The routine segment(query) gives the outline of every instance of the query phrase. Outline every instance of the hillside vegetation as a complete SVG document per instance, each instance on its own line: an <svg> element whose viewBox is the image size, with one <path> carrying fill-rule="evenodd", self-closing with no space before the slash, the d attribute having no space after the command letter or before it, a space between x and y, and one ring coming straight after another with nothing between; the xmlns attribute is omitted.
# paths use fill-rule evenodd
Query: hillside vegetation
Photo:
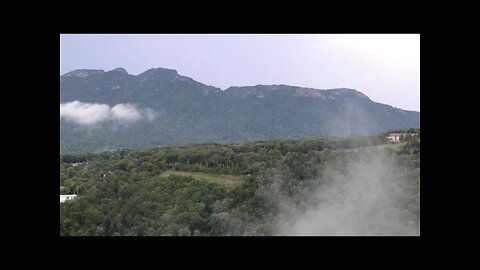
<svg viewBox="0 0 480 270"><path fill-rule="evenodd" d="M335 182L347 187L352 173L351 169L364 167L375 162L383 162L377 168L389 168L381 175L389 186L395 187L395 191L388 199L388 213L398 218L398 227L393 234L418 234L419 216L419 151L413 154L407 151L386 149L382 147L367 147L386 145L385 134L374 136L324 139L317 137L298 140L275 140L226 144L209 143L157 148L140 151L124 150L94 154L60 155L60 189L63 194L78 194L77 199L60 204L60 234L64 236L94 235L99 236L169 236L256 235L271 235L296 234L304 214L314 209L321 209L325 198L319 191L328 190ZM360 233L392 234L382 223L372 223L358 229ZM385 161L396 166L383 166ZM355 192L349 197L354 197L363 192Z"/></svg>

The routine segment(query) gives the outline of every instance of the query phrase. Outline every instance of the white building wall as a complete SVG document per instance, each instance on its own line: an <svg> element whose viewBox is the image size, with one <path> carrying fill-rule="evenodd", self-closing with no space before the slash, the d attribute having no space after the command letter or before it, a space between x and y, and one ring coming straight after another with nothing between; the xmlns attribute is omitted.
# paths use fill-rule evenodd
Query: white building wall
<svg viewBox="0 0 480 270"><path fill-rule="evenodd" d="M70 200L74 199L77 195L73 194L71 195L60 195L60 203L67 201L65 200Z"/></svg>

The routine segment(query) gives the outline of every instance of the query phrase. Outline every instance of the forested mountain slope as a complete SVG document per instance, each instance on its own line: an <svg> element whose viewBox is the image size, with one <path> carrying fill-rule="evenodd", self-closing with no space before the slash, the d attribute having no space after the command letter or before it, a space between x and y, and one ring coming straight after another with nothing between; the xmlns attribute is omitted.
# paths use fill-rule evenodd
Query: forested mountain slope
<svg viewBox="0 0 480 270"><path fill-rule="evenodd" d="M121 68L106 72L102 70L76 70L60 76L60 98L61 108L60 131L60 145L62 153L96 152L124 148L144 148L202 142L234 142L253 140L284 138L295 139L310 136L334 136L367 135L394 129L419 128L419 112L407 111L375 102L357 90L351 89L338 89L322 90L284 85L262 85L243 87L231 87L225 90L205 85L190 78L180 75L174 70L158 68L148 70L136 76L129 74Z"/></svg>
<svg viewBox="0 0 480 270"><path fill-rule="evenodd" d="M419 136L407 140L398 151L390 149L384 134L363 137L337 138L322 138L316 137L297 140L274 140L228 144L209 143L157 148L139 151L125 150L95 154L60 155L60 194L78 194L76 199L60 204L60 234L65 236L94 235L120 236L125 235L139 236L240 235L419 235L419 214L420 148Z"/></svg>

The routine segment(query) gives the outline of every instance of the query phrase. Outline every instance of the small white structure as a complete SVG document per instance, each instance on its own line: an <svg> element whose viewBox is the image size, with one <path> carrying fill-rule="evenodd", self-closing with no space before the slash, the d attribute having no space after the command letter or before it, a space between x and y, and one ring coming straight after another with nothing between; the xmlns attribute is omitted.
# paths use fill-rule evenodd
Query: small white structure
<svg viewBox="0 0 480 270"><path fill-rule="evenodd" d="M391 133L387 136L387 140L388 139L392 142L399 142L401 137L404 134L400 133Z"/></svg>
<svg viewBox="0 0 480 270"><path fill-rule="evenodd" d="M417 137L419 135L415 133L390 133L386 138L390 140L392 142L400 142L400 139L403 137L401 136L406 137L408 135Z"/></svg>
<svg viewBox="0 0 480 270"><path fill-rule="evenodd" d="M71 195L60 195L60 203L64 202L68 200L72 200L78 195L73 194Z"/></svg>

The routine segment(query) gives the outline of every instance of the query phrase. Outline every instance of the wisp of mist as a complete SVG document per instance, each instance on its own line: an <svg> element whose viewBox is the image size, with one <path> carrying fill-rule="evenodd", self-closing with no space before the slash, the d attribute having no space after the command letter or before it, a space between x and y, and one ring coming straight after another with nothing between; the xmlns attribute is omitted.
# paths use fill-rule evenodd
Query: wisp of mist
<svg viewBox="0 0 480 270"><path fill-rule="evenodd" d="M299 211L299 206L291 202L281 203L281 210L283 218L276 226L276 235L309 236L336 236L419 235L419 184L420 178L418 169L412 169L408 160L382 149L364 149L356 151L348 151L345 156L328 163L316 181L317 185L308 195L309 206L305 210Z"/></svg>

